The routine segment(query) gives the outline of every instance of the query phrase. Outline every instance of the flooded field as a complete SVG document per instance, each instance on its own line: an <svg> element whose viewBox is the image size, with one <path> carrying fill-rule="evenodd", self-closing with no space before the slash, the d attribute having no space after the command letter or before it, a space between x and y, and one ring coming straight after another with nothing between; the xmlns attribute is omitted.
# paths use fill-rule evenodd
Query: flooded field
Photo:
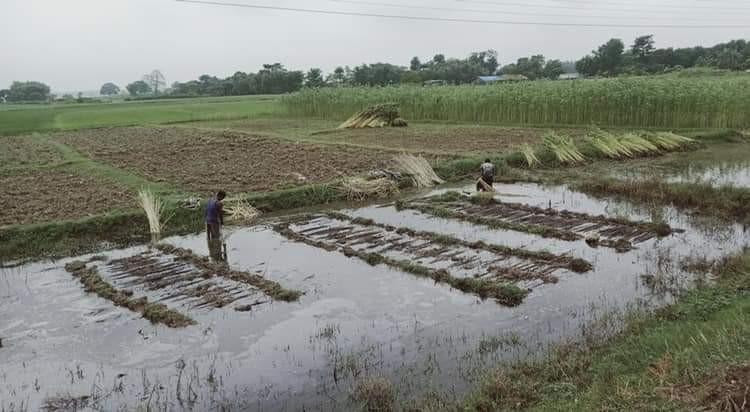
<svg viewBox="0 0 750 412"><path fill-rule="evenodd" d="M592 331L590 322L633 305L660 305L672 300L679 289L705 278L711 261L741 249L748 241L741 225L688 216L668 207L655 209L623 202L597 200L562 186L545 187L534 184L496 185L498 203L470 203L456 197L440 204L462 215L494 220L474 221L413 206L432 204L428 197L471 190L468 183L420 194L396 203L272 218L257 226L231 229L226 236L226 250L207 244L204 234L169 238L159 248L141 246L89 256L3 268L0 274L0 410L36 410L43 406L107 410L134 407L269 410L352 410L354 387L376 376L390 380L400 401L407 402L435 390L448 397L458 396L498 359L515 359L542 351L549 343L617 330L617 322L597 322L600 329ZM179 328L152 324L140 306L117 305L94 290L72 272L75 260L97 274L110 292L161 305L190 319L193 323ZM232 270L220 270L211 260L226 258ZM606 241L627 241L629 248L608 247ZM563 231L571 236L543 236Z"/></svg>
<svg viewBox="0 0 750 412"><path fill-rule="evenodd" d="M629 164L627 170L618 174L625 177L633 177L637 178L658 176L669 182L708 183L717 186L733 185L739 187L750 187L750 143L736 143L733 144L712 145L710 149L670 156L662 160Z"/></svg>

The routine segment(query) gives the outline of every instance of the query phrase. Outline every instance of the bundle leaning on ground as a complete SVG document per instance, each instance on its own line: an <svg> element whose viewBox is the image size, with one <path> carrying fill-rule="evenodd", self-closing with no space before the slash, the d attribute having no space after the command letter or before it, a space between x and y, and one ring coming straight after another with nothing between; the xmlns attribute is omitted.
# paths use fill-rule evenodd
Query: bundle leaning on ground
<svg viewBox="0 0 750 412"><path fill-rule="evenodd" d="M395 169L404 174L409 176L413 181L416 187L431 187L440 184L445 183L434 171L428 161L422 156L417 157L409 154L402 154L393 158Z"/></svg>

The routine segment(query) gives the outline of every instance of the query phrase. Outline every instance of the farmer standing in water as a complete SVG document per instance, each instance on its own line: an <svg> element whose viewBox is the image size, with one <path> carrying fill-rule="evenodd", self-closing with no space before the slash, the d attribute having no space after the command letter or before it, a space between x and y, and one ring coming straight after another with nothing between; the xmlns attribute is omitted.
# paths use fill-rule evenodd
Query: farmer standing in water
<svg viewBox="0 0 750 412"><path fill-rule="evenodd" d="M221 231L221 227L223 224L223 201L227 194L222 190L217 192L215 197L209 198L207 202L205 223L206 222L207 237L209 241L214 240L220 240Z"/></svg>
<svg viewBox="0 0 750 412"><path fill-rule="evenodd" d="M483 192L486 191L492 191L493 184L496 173L496 169L494 165L490 160L491 159L486 159L484 163L481 164L480 169L481 176L477 184L477 191Z"/></svg>

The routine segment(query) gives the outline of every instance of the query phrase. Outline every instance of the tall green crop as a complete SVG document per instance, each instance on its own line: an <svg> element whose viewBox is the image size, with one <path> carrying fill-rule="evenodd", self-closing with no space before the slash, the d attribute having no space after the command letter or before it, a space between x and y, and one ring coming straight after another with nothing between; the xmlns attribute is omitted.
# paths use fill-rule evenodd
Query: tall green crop
<svg viewBox="0 0 750 412"><path fill-rule="evenodd" d="M400 104L403 117L410 120L433 120L507 124L553 124L691 128L745 128L750 126L750 76L732 76L692 78L668 77L644 77L567 81L533 81L482 86L473 85L428 87L406 86L307 89L285 97L281 100L291 115L344 120L357 111L374 104L392 102Z"/></svg>

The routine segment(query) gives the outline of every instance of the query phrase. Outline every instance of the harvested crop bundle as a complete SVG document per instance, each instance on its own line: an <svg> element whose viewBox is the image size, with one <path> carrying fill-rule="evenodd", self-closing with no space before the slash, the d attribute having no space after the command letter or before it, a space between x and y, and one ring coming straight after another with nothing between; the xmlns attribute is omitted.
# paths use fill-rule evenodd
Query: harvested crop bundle
<svg viewBox="0 0 750 412"><path fill-rule="evenodd" d="M427 160L421 156L417 157L412 155L403 154L393 158L395 169L411 178L416 187L431 187L445 182L436 174Z"/></svg>
<svg viewBox="0 0 750 412"><path fill-rule="evenodd" d="M233 199L231 200L225 200L224 212L228 215L232 223L251 223L262 213L242 199Z"/></svg>
<svg viewBox="0 0 750 412"><path fill-rule="evenodd" d="M560 163L575 164L584 162L585 158L582 153L578 150L570 137L562 136L558 135L551 131L544 136L544 144L548 149L554 153Z"/></svg>
<svg viewBox="0 0 750 412"><path fill-rule="evenodd" d="M398 186L396 182L388 178L367 179L355 177L343 180L339 185L338 190L345 194L347 199L351 201L363 201L369 198L385 197L399 193Z"/></svg>
<svg viewBox="0 0 750 412"><path fill-rule="evenodd" d="M138 194L138 200L141 207L146 214L148 221L151 234L157 235L161 233L168 218L163 219L164 209L164 204L162 200L150 190L146 189L141 189Z"/></svg>
<svg viewBox="0 0 750 412"><path fill-rule="evenodd" d="M377 128L390 126L403 127L407 125L406 121L400 117L400 112L399 107L395 104L390 103L372 106L362 111L355 114L338 127L341 128Z"/></svg>

